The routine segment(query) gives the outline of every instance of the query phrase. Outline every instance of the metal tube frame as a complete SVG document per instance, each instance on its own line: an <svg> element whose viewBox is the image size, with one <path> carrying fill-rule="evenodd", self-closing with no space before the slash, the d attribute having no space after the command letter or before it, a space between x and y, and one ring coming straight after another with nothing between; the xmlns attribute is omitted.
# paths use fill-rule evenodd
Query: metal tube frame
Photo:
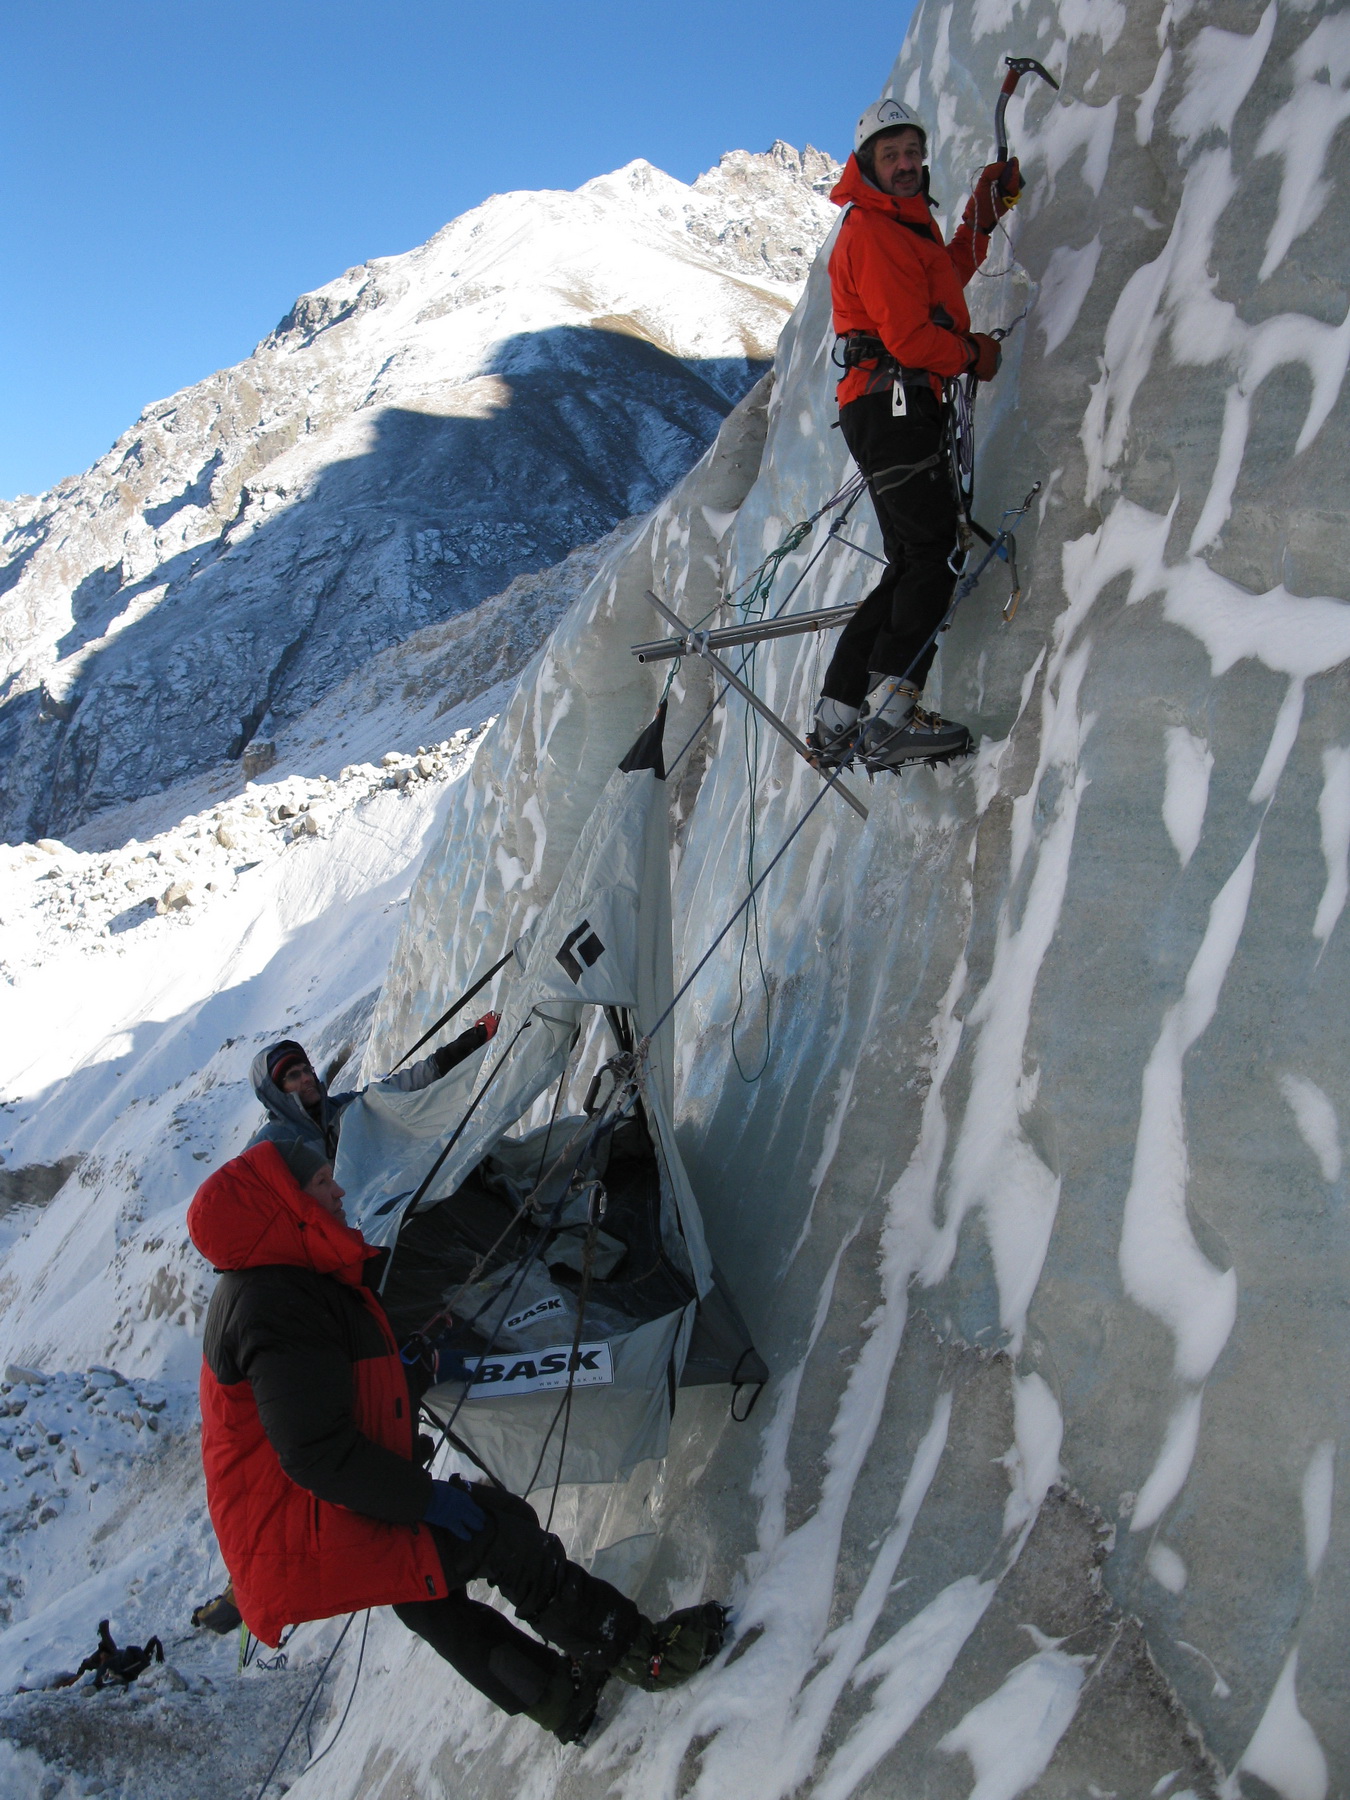
<svg viewBox="0 0 1350 1800"><path fill-rule="evenodd" d="M807 746L740 678L710 647L711 633L690 633L685 630L683 621L648 588L644 596L668 623L681 628L685 635L677 641L689 647L683 653L701 655L742 698L840 795L863 820L868 818L867 808L838 778L835 773L822 770L813 759ZM851 614L854 609L831 609Z"/></svg>

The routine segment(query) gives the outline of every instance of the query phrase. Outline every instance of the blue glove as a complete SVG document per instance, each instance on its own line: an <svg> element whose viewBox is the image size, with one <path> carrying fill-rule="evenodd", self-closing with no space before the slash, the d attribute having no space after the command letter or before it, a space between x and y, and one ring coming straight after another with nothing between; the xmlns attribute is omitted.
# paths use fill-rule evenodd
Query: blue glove
<svg viewBox="0 0 1350 1800"><path fill-rule="evenodd" d="M474 1500L467 1487L456 1480L432 1480L433 1493L431 1501L423 1516L424 1521L447 1531L466 1543L486 1525L486 1516Z"/></svg>

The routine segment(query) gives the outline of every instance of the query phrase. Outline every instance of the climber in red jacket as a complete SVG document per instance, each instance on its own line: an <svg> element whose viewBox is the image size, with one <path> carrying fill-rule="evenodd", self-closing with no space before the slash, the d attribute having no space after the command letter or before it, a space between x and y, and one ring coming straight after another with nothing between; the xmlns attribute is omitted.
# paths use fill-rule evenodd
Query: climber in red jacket
<svg viewBox="0 0 1350 1800"><path fill-rule="evenodd" d="M875 767L926 758L947 759L972 747L968 730L917 705L937 646L929 640L946 612L953 590L959 507L948 452L943 382L970 371L989 381L999 368L1000 350L993 337L972 332L963 290L988 251L989 234L1021 190L1017 159L985 167L949 246L931 217L924 128L908 107L889 98L867 109L855 130L855 150L830 198L847 209L829 262L835 328L844 347L845 373L837 392L840 428L869 489L881 528L888 567L842 633L823 683L809 742L824 763L836 762L851 746Z"/></svg>
<svg viewBox="0 0 1350 1800"><path fill-rule="evenodd" d="M490 1484L434 1479L415 1457L417 1405L433 1374L424 1354L401 1353L374 1287L386 1256L345 1223L341 1190L321 1150L300 1136L256 1144L208 1177L187 1213L191 1241L221 1273L207 1312L200 1386L203 1457L210 1514L244 1622L264 1643L276 1646L285 1626L385 1604L505 1712L523 1712L568 1743L585 1735L609 1675L652 1689L676 1686L703 1666L722 1645L726 1612L716 1603L688 1608L655 1625L622 1593L571 1562L525 1501ZM465 1586L477 1578L493 1583L540 1637L529 1637L493 1608L467 1598Z"/></svg>

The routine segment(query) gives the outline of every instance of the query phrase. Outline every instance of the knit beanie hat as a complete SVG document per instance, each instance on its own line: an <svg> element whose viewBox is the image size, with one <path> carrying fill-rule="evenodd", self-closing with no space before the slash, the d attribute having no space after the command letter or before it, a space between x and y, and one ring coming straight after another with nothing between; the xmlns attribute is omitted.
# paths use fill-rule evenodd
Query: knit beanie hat
<svg viewBox="0 0 1350 1800"><path fill-rule="evenodd" d="M289 1070L298 1065L309 1065L309 1057L300 1044L293 1040L284 1040L268 1048L266 1054L266 1067L269 1078L278 1085Z"/></svg>
<svg viewBox="0 0 1350 1800"><path fill-rule="evenodd" d="M312 1177L332 1160L314 1142L297 1136L289 1138L274 1137L270 1140L275 1146L299 1186L305 1187Z"/></svg>

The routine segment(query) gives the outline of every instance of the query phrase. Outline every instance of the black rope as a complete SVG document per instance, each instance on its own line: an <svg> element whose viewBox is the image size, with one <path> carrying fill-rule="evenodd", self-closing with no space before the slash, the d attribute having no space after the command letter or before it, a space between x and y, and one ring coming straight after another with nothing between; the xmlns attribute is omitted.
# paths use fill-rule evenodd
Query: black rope
<svg viewBox="0 0 1350 1800"><path fill-rule="evenodd" d="M543 1439L535 1466L526 1488L527 1494L533 1490L538 1480L553 1433L562 1417L563 1427L559 1445L557 1469L553 1484L545 1530L551 1529L563 1475L564 1461L571 1420L571 1405L592 1275L599 1218L594 1215L588 1222L587 1236L584 1244L576 1326L568 1362L567 1380L564 1392Z"/></svg>
<svg viewBox="0 0 1350 1800"><path fill-rule="evenodd" d="M532 1021L532 1015L527 1015L470 1103L464 1115L408 1203L403 1216L403 1224L415 1214L417 1206L463 1133L480 1103L504 1066L520 1037Z"/></svg>
<svg viewBox="0 0 1350 1800"><path fill-rule="evenodd" d="M433 1461L447 1440L453 1448L474 1464L492 1485L505 1492L511 1491L467 1441L447 1429L442 1436L441 1444L434 1449L429 1460ZM440 1422L430 1409L423 1407L433 1431L439 1427Z"/></svg>
<svg viewBox="0 0 1350 1800"><path fill-rule="evenodd" d="M730 1045L733 1062L742 1081L749 1084L759 1080L768 1066L772 1053L772 1001L764 961L757 897L745 911L737 972L738 999L730 1028ZM736 1035L746 1003L745 962L753 929L755 954L765 1007L765 1043L760 1066L751 1074L747 1074L740 1057ZM758 832L757 795L759 775L760 719L755 709L747 705L744 710L743 733L748 796L746 879L753 891L755 879L754 863ZM748 670L747 685L752 686L755 645L751 645L741 668Z"/></svg>
<svg viewBox="0 0 1350 1800"><path fill-rule="evenodd" d="M505 967L514 955L514 946L475 983L401 1056L387 1074L392 1075L411 1056L424 1045Z"/></svg>
<svg viewBox="0 0 1350 1800"><path fill-rule="evenodd" d="M571 1058L570 1051L560 1075L545 1135L535 1179L535 1192L543 1178L545 1162L566 1081Z"/></svg>
<svg viewBox="0 0 1350 1800"><path fill-rule="evenodd" d="M493 1257L531 1210L544 1179L544 1163L562 1095L565 1088L575 1045L575 1038L570 1046L560 1076L534 1186L525 1195L515 1213L494 1242L479 1257L466 1277L448 1298L443 1300L437 1312L422 1328L424 1333L444 1314L450 1312L476 1283ZM490 1298L467 1322L471 1327L492 1303ZM564 1149L559 1160L568 1153ZM580 1133L571 1139L574 1144Z"/></svg>
<svg viewBox="0 0 1350 1800"><path fill-rule="evenodd" d="M859 553L884 567L889 567L887 557L877 554L854 542L836 534L838 543Z"/></svg>

